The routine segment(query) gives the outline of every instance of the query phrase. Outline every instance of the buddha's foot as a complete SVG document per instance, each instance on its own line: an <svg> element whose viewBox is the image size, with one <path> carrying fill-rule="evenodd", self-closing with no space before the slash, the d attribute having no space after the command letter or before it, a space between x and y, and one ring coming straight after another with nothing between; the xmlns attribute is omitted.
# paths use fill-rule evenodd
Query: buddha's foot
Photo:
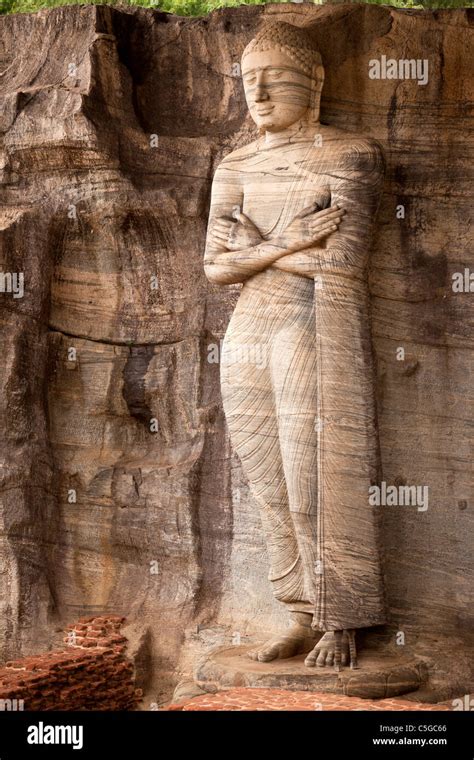
<svg viewBox="0 0 474 760"><path fill-rule="evenodd" d="M340 671L341 667L345 666L349 663L351 668L357 668L357 656L355 640L355 630L341 630L326 632L305 659L305 665L308 667L327 667L334 666L336 671Z"/></svg>
<svg viewBox="0 0 474 760"><path fill-rule="evenodd" d="M262 662L268 662L277 659L289 658L302 653L309 651L314 643L314 634L309 627L293 624L289 630L277 637L267 642L257 649L248 653L249 658Z"/></svg>

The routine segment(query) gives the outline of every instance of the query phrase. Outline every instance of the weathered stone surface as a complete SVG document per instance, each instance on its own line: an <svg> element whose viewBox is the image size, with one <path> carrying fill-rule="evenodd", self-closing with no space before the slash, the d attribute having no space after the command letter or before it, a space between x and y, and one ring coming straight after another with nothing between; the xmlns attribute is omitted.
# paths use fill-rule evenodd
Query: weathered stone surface
<svg viewBox="0 0 474 760"><path fill-rule="evenodd" d="M196 672L196 683L205 690L211 692L219 691L221 688L246 687L338 693L369 699L383 699L415 691L421 687L426 679L426 670L422 662L399 654L389 656L372 651L364 651L359 660L359 668L354 670L344 669L338 673L331 667L304 667L304 654L268 663L255 662L248 657L251 646L223 648L214 652L199 665Z"/></svg>
<svg viewBox="0 0 474 760"><path fill-rule="evenodd" d="M217 644L259 639L277 623L286 624L267 587L267 564L258 516L226 436L218 389L219 365L208 361L210 345L220 343L239 289L209 286L204 275L203 256L211 178L222 156L254 136L234 65L264 16L310 26L326 69L321 121L379 139L389 159L371 266L372 325L378 368L379 420L384 481L430 486L429 510L422 512L410 507L382 507L390 624L374 643L394 643L397 630L405 633L406 651L427 661L432 689L441 697L469 692L473 578L472 405L473 293L452 293L451 275L473 265L469 224L472 211L472 10L409 12L374 6L287 4L226 9L203 19L182 19L151 10L77 6L1 18L2 109L2 272L25 272L24 298L1 292L2 316L1 408L2 452L2 505L0 513L0 658L41 651L56 626L82 614L119 613L149 632L150 696L171 692L172 684L189 677L198 656ZM382 56L429 59L429 82L369 79L368 60ZM395 218L399 204L405 205L405 220ZM405 347L405 363L395 358L399 346ZM76 348L76 361L68 361L68 348Z"/></svg>

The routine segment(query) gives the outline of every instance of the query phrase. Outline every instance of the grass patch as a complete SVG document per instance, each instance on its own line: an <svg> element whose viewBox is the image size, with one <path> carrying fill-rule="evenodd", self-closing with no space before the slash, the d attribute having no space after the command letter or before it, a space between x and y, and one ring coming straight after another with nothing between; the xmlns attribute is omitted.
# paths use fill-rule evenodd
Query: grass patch
<svg viewBox="0 0 474 760"><path fill-rule="evenodd" d="M132 2L128 0L122 0L118 3L107 0L0 0L0 14L13 13L24 13L33 12L41 9L69 5L86 5L97 4L136 7L149 7L183 16L198 16L205 15L215 9L231 6L235 7L243 5L265 4L267 0L248 0L244 3L240 0L139 0ZM392 2L383 2L383 0L364 0L372 4L389 5L400 8L426 8L430 9L441 8L474 8L474 0L392 0ZM323 4L323 0L316 0L315 4ZM283 2L288 0L274 0L274 2Z"/></svg>

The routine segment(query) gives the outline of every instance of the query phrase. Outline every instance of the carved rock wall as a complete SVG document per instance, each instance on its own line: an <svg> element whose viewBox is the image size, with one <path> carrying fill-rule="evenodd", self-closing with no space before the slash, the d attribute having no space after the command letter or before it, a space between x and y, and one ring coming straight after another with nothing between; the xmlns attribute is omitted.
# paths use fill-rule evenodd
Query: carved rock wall
<svg viewBox="0 0 474 760"><path fill-rule="evenodd" d="M474 295L452 292L451 274L474 266L469 228L472 206L473 11L403 11L371 6L289 4L219 10L206 18L179 18L151 10L74 6L0 18L4 104L2 112L2 273L24 273L24 297L0 292L2 321L0 575L0 657L8 658L45 648L56 624L85 615L118 613L133 622L140 660L148 665L150 694L165 693L210 645L259 635L286 620L270 596L260 521L227 438L220 404L216 353L239 289L212 287L205 278L202 265L210 185L215 167L224 154L256 135L247 113L238 72L241 51L265 16L310 26L326 67L321 120L377 138L386 147L388 170L371 265L372 325L377 362L383 476L386 483L429 486L429 509L423 513L411 507L382 507L386 582L392 623L380 634L389 643L400 630L414 652L427 656L439 694L469 690L466 648L472 643L472 447L474 424L472 369ZM425 86L414 80L369 79L369 60L382 57L429 60L429 80ZM405 361L396 360L399 347L405 349Z"/></svg>

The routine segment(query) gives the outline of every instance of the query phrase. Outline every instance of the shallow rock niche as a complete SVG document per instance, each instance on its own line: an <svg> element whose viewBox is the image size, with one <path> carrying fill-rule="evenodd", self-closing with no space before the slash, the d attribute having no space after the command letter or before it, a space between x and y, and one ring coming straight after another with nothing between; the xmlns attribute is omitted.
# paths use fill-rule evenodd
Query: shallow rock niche
<svg viewBox="0 0 474 760"><path fill-rule="evenodd" d="M473 558L472 432L473 428L474 264L469 225L472 209L473 10L405 11L373 5L287 4L224 9L204 18L181 18L153 10L78 5L0 18L3 103L1 156L2 192L1 392L2 461L0 527L0 661L48 649L54 630L82 616L127 616L146 705L165 699L177 682L191 676L201 658L213 647L251 644L287 620L269 595L267 562L258 514L227 437L219 394L219 347L239 290L209 285L203 273L203 256L211 179L222 156L256 135L246 109L239 73L240 54L265 17L309 27L326 66L321 121L376 138L385 149L388 165L370 269L372 331L375 349L383 479L387 484L429 486L429 506L424 512L410 506L382 507L384 566L390 623L368 638L423 662L428 680L427 700L469 693L471 681ZM412 77L400 78L391 61L420 61Z"/></svg>

